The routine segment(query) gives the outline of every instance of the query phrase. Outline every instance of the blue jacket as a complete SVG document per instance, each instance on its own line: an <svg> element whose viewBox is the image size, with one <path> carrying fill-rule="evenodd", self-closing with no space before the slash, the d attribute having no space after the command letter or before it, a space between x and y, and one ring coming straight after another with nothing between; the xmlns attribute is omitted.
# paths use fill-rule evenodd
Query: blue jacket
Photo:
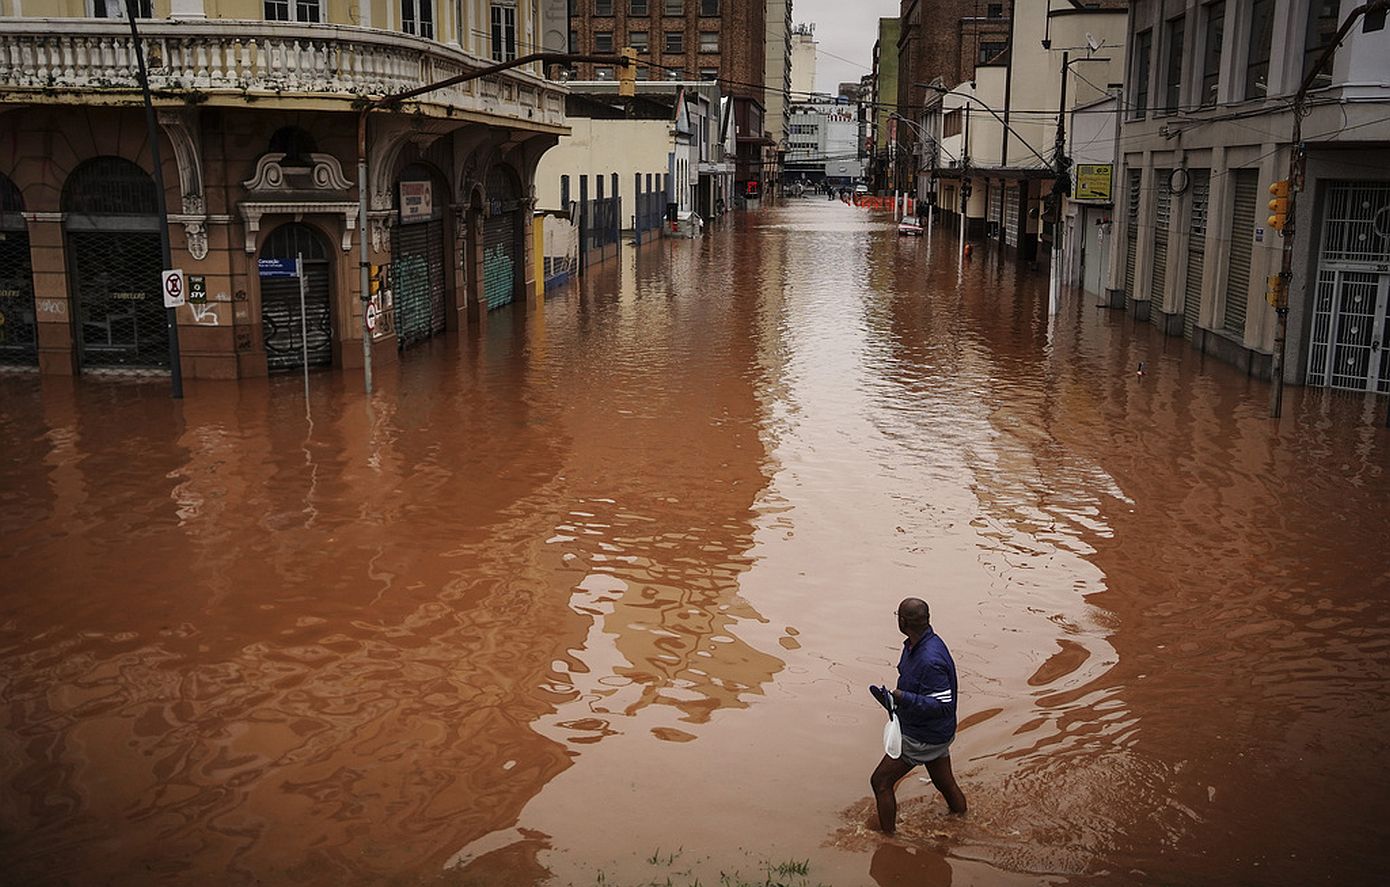
<svg viewBox="0 0 1390 887"><path fill-rule="evenodd" d="M950 741L955 735L957 723L958 682L954 663L945 644L938 635L929 630L915 648L909 649L906 639L898 666L899 676L897 687L901 694L898 704L898 715L903 734L922 743L939 744Z"/></svg>

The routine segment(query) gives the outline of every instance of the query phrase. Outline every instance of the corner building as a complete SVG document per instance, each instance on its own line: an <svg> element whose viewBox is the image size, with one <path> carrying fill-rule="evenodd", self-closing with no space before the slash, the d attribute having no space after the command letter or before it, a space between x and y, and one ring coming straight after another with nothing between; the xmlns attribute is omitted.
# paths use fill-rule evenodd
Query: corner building
<svg viewBox="0 0 1390 887"><path fill-rule="evenodd" d="M1111 300L1207 354L1269 379L1277 318L1265 298L1267 277L1280 272L1283 238L1267 224L1268 186L1289 176L1292 146L1292 99L1357 2L1340 0L1137 0L1130 8L1121 146L1123 170L1116 183L1117 211ZM1286 382L1363 392L1390 393L1390 52L1390 26L1375 18L1357 20L1327 66L1314 76L1301 131L1307 154L1304 186L1296 205L1294 259L1285 365Z"/></svg>
<svg viewBox="0 0 1390 887"><path fill-rule="evenodd" d="M183 372L193 378L242 378L301 368L305 341L312 366L360 366L364 308L359 285L356 104L364 97L398 93L527 52L540 36L536 1L447 3L440 0L155 0L141 3L139 24L155 98L174 265L202 287L206 299L177 309ZM124 0L2 0L0 15L0 363L53 374L168 370L167 331L160 289L161 253L150 147ZM482 317L489 308L536 297L531 250L531 185L540 155L564 133L564 89L546 81L538 70L520 69L433 93L394 111L373 112L367 132L370 261L386 267L385 288L370 303L373 360L387 361L419 342ZM261 260L303 258L308 293L301 319L298 281L261 275Z"/></svg>

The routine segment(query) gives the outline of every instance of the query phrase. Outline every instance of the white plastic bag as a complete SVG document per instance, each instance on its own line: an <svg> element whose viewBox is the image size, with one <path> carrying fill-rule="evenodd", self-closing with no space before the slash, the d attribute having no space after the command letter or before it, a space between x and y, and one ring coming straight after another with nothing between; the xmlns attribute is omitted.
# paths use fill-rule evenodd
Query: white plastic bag
<svg viewBox="0 0 1390 887"><path fill-rule="evenodd" d="M884 743L885 753L890 757L896 759L900 758L902 753L902 734L899 721L895 714L890 714L889 719L884 729Z"/></svg>

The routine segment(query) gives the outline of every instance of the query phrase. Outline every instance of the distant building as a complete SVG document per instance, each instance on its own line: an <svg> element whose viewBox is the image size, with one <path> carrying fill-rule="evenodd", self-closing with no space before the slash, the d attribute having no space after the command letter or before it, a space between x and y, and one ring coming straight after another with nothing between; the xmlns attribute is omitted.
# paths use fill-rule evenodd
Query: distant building
<svg viewBox="0 0 1390 887"><path fill-rule="evenodd" d="M898 47L901 21L896 18L879 18L878 38L874 46L872 71L871 122L866 147L868 158L870 186L876 192L896 189L901 190L908 185L906 165L896 163L901 146L898 140L896 123L890 124L891 118L897 113L898 79Z"/></svg>
<svg viewBox="0 0 1390 887"><path fill-rule="evenodd" d="M823 96L813 101L793 105L784 180L790 183L801 182L839 187L853 185L862 179L863 167L860 158L860 126L857 106L844 99Z"/></svg>
<svg viewBox="0 0 1390 887"><path fill-rule="evenodd" d="M791 87L794 101L804 101L817 92L817 43L814 36L815 24L800 24L793 27L792 46Z"/></svg>
<svg viewBox="0 0 1390 887"><path fill-rule="evenodd" d="M760 196L776 162L775 143L768 137L765 122L766 97L765 93L767 0L570 0L570 52L590 54L616 52L629 45L639 53L638 79L672 81L719 80L722 93L732 97L734 131L738 146L736 179L742 196ZM618 74L613 66L585 64L577 66L576 81L612 81Z"/></svg>
<svg viewBox="0 0 1390 887"><path fill-rule="evenodd" d="M780 157L785 150L788 132L791 82L792 47L792 0L767 0L766 50L764 76L766 103L765 128L770 138L776 145ZM780 178L780 168L769 172L769 181L775 181Z"/></svg>

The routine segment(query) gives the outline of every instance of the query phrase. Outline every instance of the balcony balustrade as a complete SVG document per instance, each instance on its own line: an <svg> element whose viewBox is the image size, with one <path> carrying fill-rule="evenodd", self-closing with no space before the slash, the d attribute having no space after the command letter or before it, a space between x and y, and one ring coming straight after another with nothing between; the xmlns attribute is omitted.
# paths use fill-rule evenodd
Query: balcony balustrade
<svg viewBox="0 0 1390 887"><path fill-rule="evenodd" d="M141 24L152 88L156 93L196 95L221 104L240 99L261 104L279 100L341 98L346 104L357 98L402 92L491 64L447 45L405 34L354 27L223 20L200 22L150 20ZM33 101L39 96L61 100L105 92L118 96L138 89L137 64L127 26L120 22L78 19L26 19L8 21L0 38L0 102ZM514 118L550 126L565 126L563 88L530 71L521 69L427 94L419 100L426 108L449 108Z"/></svg>

